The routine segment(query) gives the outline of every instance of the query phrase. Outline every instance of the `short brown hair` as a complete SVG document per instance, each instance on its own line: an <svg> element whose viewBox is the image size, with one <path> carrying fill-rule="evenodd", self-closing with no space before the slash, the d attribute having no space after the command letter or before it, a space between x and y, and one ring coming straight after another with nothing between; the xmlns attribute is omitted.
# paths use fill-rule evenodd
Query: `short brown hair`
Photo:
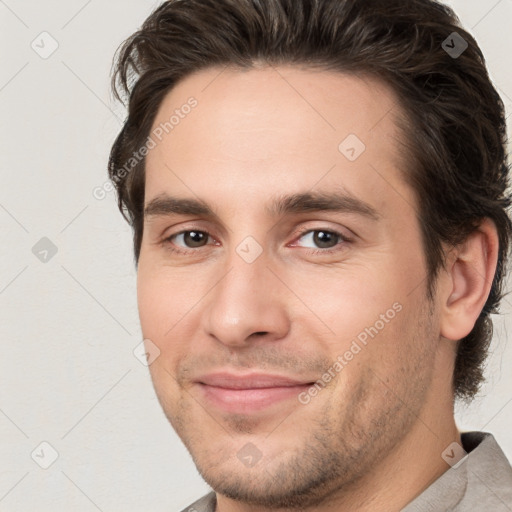
<svg viewBox="0 0 512 512"><path fill-rule="evenodd" d="M157 8L137 31L119 49L112 79L113 90L118 99L129 98L127 119L112 148L109 163L109 175L117 188L119 208L133 229L135 262L137 266L142 239L145 177L144 158L120 178L119 171L147 139L158 109L164 97L180 80L194 72L216 66L230 66L247 70L262 61L270 65L293 64L311 66L348 73L363 73L383 79L396 92L405 113L404 142L409 149L411 165L404 177L416 193L428 274L428 294L431 299L437 274L444 262L443 243L458 245L487 217L496 224L499 237L498 264L489 297L471 333L459 342L453 380L455 396L469 400L476 394L483 379L483 366L493 332L490 314L497 313L501 299L512 225L508 212L511 203L506 148L506 126L503 103L489 78L482 53L473 37L460 27L459 20L451 9L433 0L230 0L168 0ZM446 49L454 46L453 32L469 45L459 57L449 53Z"/></svg>

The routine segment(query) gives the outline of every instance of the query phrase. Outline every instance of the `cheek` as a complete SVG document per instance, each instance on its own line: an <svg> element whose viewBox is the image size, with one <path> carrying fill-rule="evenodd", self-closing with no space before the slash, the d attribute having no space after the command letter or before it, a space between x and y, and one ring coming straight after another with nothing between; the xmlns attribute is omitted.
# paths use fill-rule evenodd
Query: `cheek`
<svg viewBox="0 0 512 512"><path fill-rule="evenodd" d="M157 396L165 412L172 411L178 396L179 391L175 377L177 368L182 357L183 344L177 342L178 338L173 327L178 323L179 315L183 315L178 306L180 297L170 286L169 279L164 278L160 272L149 271L145 266L139 264L137 280L137 298L140 323L144 339L148 339L158 347L159 355L148 367Z"/></svg>
<svg viewBox="0 0 512 512"><path fill-rule="evenodd" d="M300 309L303 313L298 321L308 326L314 337L319 349L326 353L331 361L340 363L332 370L337 375L343 373L342 381L347 385L347 381L356 382L363 368L372 368L391 378L394 371L400 367L403 354L412 349L417 324L414 311L420 304L411 304L417 297L409 295L407 274L400 271L399 264L393 265L391 258L381 255L379 262L373 261L331 271L319 268L315 275L305 276L298 274L295 280L294 289L299 297L303 297L307 308L302 305Z"/></svg>
<svg viewBox="0 0 512 512"><path fill-rule="evenodd" d="M173 328L187 313L193 307L194 299L186 282L181 279L179 274L167 268L158 269L139 264L137 279L137 298L140 321L144 336L160 339L167 338Z"/></svg>
<svg viewBox="0 0 512 512"><path fill-rule="evenodd" d="M192 342L196 337L197 327L200 323L200 298L204 294L202 282L196 278L195 285L191 287L191 276L167 267L152 268L140 264L137 281L137 295L139 316L143 337L152 341L160 351L159 357L154 364L150 365L150 369L154 383L163 382L163 386L174 385L174 379L169 383L169 373L176 376L178 367L191 350Z"/></svg>
<svg viewBox="0 0 512 512"><path fill-rule="evenodd" d="M317 330L326 330L333 340L349 340L380 320L380 315L388 313L389 318L394 318L396 311L392 308L395 302L400 302L401 294L394 283L384 280L382 276L387 273L369 265L354 265L341 269L320 268L313 273L295 273L293 289L296 294L304 303L297 311L303 310L302 320Z"/></svg>
<svg viewBox="0 0 512 512"><path fill-rule="evenodd" d="M160 338L165 331L164 320L165 318L164 311L168 310L167 303L169 299L169 294L167 293L163 284L146 272L139 268L137 283L137 297L139 317L143 334L145 338Z"/></svg>

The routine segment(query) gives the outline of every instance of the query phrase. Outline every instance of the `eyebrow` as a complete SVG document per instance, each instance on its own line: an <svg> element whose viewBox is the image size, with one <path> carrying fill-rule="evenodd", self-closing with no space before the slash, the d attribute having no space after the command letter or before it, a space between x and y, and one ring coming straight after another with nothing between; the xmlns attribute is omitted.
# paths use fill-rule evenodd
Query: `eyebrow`
<svg viewBox="0 0 512 512"><path fill-rule="evenodd" d="M376 209L369 204L347 193L327 192L307 192L288 195L283 195L273 199L266 210L270 216L277 217L287 214L295 214L326 211L333 212L358 214L373 220L378 220L380 216ZM206 202L199 199L183 198L174 197L167 194L160 194L148 202L144 209L144 218L174 215L200 215L219 220L219 216Z"/></svg>
<svg viewBox="0 0 512 512"><path fill-rule="evenodd" d="M273 200L267 211L270 215L277 217L289 213L302 213L326 211L345 213L355 213L376 220L381 218L376 209L364 201L346 193L340 192L308 192L281 196Z"/></svg>

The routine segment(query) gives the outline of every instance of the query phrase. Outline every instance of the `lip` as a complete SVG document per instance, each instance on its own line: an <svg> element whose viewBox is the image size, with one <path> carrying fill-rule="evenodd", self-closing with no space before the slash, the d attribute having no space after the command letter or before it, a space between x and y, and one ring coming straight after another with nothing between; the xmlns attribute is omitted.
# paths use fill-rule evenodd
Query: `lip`
<svg viewBox="0 0 512 512"><path fill-rule="evenodd" d="M202 396L206 403L225 412L247 414L258 412L287 400L295 399L298 405L297 396L314 383L312 381L298 380L286 376L256 373L241 375L225 372L219 372L206 375L196 379L196 383Z"/></svg>

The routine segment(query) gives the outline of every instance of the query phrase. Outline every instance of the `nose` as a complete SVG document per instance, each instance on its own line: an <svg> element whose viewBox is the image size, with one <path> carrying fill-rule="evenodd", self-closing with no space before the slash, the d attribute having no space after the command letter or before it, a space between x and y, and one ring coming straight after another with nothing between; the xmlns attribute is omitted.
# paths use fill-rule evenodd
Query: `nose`
<svg viewBox="0 0 512 512"><path fill-rule="evenodd" d="M282 284L268 267L266 259L262 256L252 263L247 263L235 253L228 263L226 272L208 295L201 319L206 334L227 346L233 348L251 345L257 340L269 342L284 338L289 330L290 324L286 301L286 291Z"/></svg>

